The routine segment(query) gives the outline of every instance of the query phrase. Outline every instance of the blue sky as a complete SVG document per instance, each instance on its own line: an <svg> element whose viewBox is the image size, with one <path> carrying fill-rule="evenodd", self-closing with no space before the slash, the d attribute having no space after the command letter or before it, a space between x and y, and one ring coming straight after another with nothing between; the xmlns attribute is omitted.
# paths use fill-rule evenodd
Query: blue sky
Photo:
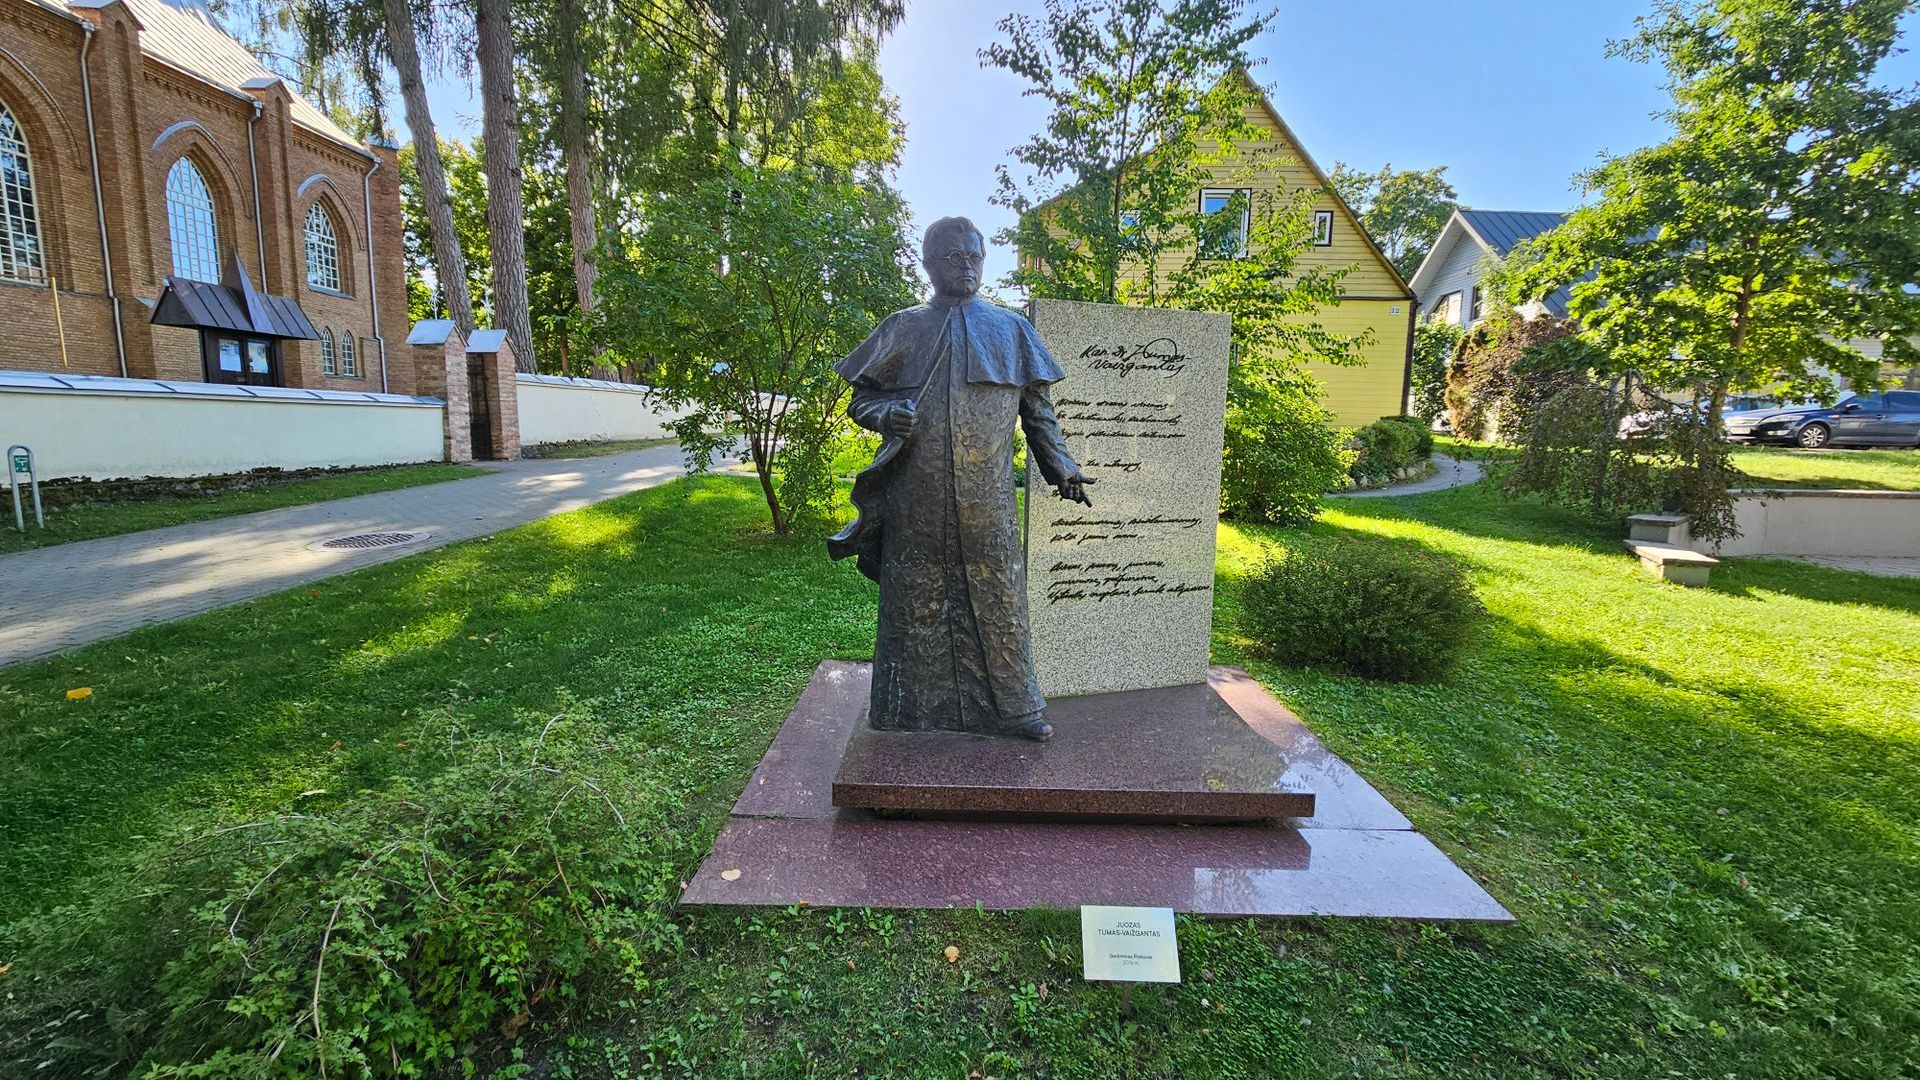
<svg viewBox="0 0 1920 1080"><path fill-rule="evenodd" d="M1325 169L1342 160L1359 167L1427 168L1444 164L1461 200L1472 207L1512 210L1564 210L1579 200L1572 179L1605 152L1621 153L1661 140L1665 130L1651 115L1666 104L1658 69L1605 56L1607 40L1626 36L1648 4L1613 0L1284 0L1274 26L1254 47L1263 64L1255 73L1313 158ZM980 67L976 51L997 36L994 23L1010 11L1039 12L1039 0L909 0L907 19L882 50L882 74L900 102L909 138L897 180L920 226L948 213L970 216L991 234L1010 216L987 202L995 187L994 166L1043 122L1044 106L1019 95L1023 84L1005 72ZM465 85L444 81L434 87L435 118L453 133L469 134L478 128L479 104ZM1909 52L1882 65L1885 82L1920 82L1920 57ZM990 281L1008 266L1008 253L995 251ZM1912 18L1904 38L1910 46L1916 35Z"/></svg>

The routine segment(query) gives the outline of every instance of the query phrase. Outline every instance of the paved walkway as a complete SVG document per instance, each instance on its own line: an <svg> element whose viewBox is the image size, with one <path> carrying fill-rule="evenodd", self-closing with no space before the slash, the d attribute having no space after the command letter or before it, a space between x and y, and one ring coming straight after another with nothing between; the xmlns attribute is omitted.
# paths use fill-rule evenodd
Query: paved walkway
<svg viewBox="0 0 1920 1080"><path fill-rule="evenodd" d="M488 463L490 475L67 544L0 557L0 667L419 552L441 544L479 537L666 482L684 473L680 448L672 445L596 458ZM429 531L428 541L366 550L309 551L306 545L348 534L375 531Z"/></svg>
<svg viewBox="0 0 1920 1080"><path fill-rule="evenodd" d="M1374 489L1343 491L1328 494L1330 498L1352 498L1383 497L1422 494L1466 485L1480 480L1485 471L1478 462L1437 454L1432 457L1438 471L1424 479Z"/></svg>
<svg viewBox="0 0 1920 1080"><path fill-rule="evenodd" d="M1771 555L1758 557L1793 561L1886 577L1920 578L1920 558L1912 557L1840 556L1809 555Z"/></svg>

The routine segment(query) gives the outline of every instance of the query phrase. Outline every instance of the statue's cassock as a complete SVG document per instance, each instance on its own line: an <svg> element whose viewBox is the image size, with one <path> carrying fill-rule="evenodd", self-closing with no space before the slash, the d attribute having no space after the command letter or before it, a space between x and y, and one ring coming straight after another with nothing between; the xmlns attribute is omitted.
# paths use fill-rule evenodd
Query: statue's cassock
<svg viewBox="0 0 1920 1080"><path fill-rule="evenodd" d="M1016 511L1012 458L1015 421L1025 430L1028 454L1051 485L1079 471L1065 447L1046 387L1064 375L1024 317L986 301L937 296L930 302L892 314L836 368L855 387L848 414L862 426L879 432L895 403L911 402L918 416L911 439L888 438L854 486L857 521L828 542L834 558L857 557L860 570L881 586L869 724L881 729L993 732L1045 708L1033 674L1028 634L1023 539Z"/></svg>

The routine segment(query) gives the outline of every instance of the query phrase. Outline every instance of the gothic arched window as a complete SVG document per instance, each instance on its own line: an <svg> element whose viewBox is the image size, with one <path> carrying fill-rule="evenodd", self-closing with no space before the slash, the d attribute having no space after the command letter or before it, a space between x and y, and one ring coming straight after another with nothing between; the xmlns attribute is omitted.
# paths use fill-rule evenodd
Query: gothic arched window
<svg viewBox="0 0 1920 1080"><path fill-rule="evenodd" d="M317 201L310 208L305 219L304 230L308 285L337 292L341 291L340 261L335 226L332 218Z"/></svg>
<svg viewBox="0 0 1920 1080"><path fill-rule="evenodd" d="M0 104L0 278L37 283L45 281L45 270L36 200L28 149L22 127L4 104Z"/></svg>
<svg viewBox="0 0 1920 1080"><path fill-rule="evenodd" d="M220 278L218 234L214 200L201 172L188 158L182 157L170 168L166 183L166 203L174 276L205 282L218 282Z"/></svg>

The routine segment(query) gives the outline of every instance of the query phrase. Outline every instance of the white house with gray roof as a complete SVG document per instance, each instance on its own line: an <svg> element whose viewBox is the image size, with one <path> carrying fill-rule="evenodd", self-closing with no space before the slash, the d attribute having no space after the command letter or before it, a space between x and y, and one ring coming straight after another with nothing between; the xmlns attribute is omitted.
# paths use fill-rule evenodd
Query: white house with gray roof
<svg viewBox="0 0 1920 1080"><path fill-rule="evenodd" d="M1566 213L1501 211L1462 209L1453 213L1409 283L1418 298L1417 315L1422 319L1435 319L1468 329L1487 318L1490 299L1483 292L1483 277L1490 268L1499 264L1522 242L1558 226L1567 219ZM1528 314L1547 313L1558 319L1566 317L1569 292L1564 286L1530 307Z"/></svg>

